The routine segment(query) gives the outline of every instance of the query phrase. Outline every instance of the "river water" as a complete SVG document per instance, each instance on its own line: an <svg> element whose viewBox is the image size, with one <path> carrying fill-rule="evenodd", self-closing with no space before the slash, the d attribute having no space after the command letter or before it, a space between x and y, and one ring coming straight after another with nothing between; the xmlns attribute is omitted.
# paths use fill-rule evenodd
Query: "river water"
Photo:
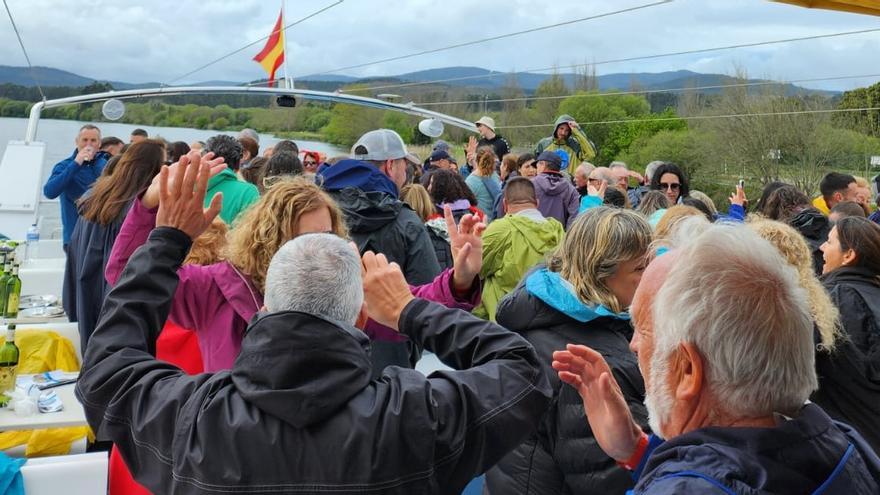
<svg viewBox="0 0 880 495"><path fill-rule="evenodd" d="M45 183L55 164L71 155L75 148L74 141L80 127L88 122L64 120L40 119L36 139L46 144L46 152L42 170L41 184ZM187 128L157 127L115 123L97 123L103 137L116 136L128 143L131 131L139 127L145 129L151 137L161 137L169 141L182 141L189 143L199 140L204 141L213 136L221 133L235 136L238 132L225 132ZM23 118L0 118L0 157L10 140L24 140L28 120ZM37 214L43 218L42 234L48 238L60 233L60 212L57 200L47 201L44 197ZM301 140L295 140L301 150L319 151L330 157L347 152L326 143ZM260 134L260 151L277 143L280 139L268 134Z"/></svg>

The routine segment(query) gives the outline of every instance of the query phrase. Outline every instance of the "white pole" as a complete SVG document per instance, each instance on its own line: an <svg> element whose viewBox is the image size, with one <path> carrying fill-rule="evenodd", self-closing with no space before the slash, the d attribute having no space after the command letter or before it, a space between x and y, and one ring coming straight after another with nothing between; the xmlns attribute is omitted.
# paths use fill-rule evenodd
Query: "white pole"
<svg viewBox="0 0 880 495"><path fill-rule="evenodd" d="M284 86L286 88L293 88L292 82L288 75L287 67L288 65L288 58L289 54L287 44L287 38L286 31L283 30L286 25L285 8L285 0L281 0L281 8L282 26L284 41L284 62L283 66Z"/></svg>

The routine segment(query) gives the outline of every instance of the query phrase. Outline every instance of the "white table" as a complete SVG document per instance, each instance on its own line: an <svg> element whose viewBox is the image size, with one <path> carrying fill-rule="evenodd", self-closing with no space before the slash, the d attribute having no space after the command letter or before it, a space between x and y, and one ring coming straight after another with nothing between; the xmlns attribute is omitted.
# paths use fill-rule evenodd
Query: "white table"
<svg viewBox="0 0 880 495"><path fill-rule="evenodd" d="M7 408L0 408L0 431L21 430L52 428L74 427L87 425L83 408L74 395L75 384L73 383L46 390L54 390L63 403L64 407L62 411L51 413L36 413L30 416L20 417L13 411Z"/></svg>

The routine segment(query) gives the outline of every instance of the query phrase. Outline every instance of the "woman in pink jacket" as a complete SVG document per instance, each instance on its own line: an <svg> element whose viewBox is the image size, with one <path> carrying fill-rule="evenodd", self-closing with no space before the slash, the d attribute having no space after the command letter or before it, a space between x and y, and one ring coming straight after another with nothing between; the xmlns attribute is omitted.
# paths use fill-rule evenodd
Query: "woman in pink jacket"
<svg viewBox="0 0 880 495"><path fill-rule="evenodd" d="M229 235L229 241L223 261L208 266L190 265L181 267L178 272L180 279L168 319L181 327L196 329L206 373L230 368L239 353L246 325L263 305L263 293L266 271L273 255L288 240L305 233L328 232L347 238L347 231L342 213L333 200L315 184L303 178L283 180L272 186L263 197L240 217ZM430 284L411 288L414 295L452 307L469 311L479 303L481 289L478 275L481 265L482 223L451 237L456 265L438 275ZM130 256L143 244L154 227L158 202L158 183L157 179L139 200L134 201L113 247L105 275L111 285L115 284ZM370 320L365 331L375 340L398 341L400 336ZM221 171L220 160L210 161L213 168ZM202 160L212 160L207 154ZM397 345L405 342L391 342Z"/></svg>

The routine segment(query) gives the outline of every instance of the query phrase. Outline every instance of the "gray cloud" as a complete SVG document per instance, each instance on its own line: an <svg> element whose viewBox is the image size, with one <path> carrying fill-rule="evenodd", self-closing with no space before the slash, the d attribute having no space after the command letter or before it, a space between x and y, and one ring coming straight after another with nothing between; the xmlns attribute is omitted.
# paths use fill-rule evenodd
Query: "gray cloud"
<svg viewBox="0 0 880 495"><path fill-rule="evenodd" d="M96 78L132 82L165 82L269 33L281 3L252 0L207 1L155 0L135 4L119 1L64 2L45 0L10 0L10 5L33 62ZM803 9L761 0L679 0L670 4L512 38L345 72L355 76L387 75L445 66L477 66L498 70L522 70L758 41L880 27L877 18L829 11ZM347 0L340 5L287 31L291 75L309 74L639 5L649 0L594 0L553 5L535 0L430 1L426 0ZM617 72L655 72L680 69L729 73L743 66L752 76L791 79L875 73L880 34L872 33L854 36L597 66L598 74ZM215 80L247 81L263 77L262 69L250 59L261 49L261 43L188 78L184 82ZM11 29L0 29L0 65L25 65ZM329 4L332 0L288 1L288 23ZM874 79L812 83L811 88L847 89L878 81Z"/></svg>

